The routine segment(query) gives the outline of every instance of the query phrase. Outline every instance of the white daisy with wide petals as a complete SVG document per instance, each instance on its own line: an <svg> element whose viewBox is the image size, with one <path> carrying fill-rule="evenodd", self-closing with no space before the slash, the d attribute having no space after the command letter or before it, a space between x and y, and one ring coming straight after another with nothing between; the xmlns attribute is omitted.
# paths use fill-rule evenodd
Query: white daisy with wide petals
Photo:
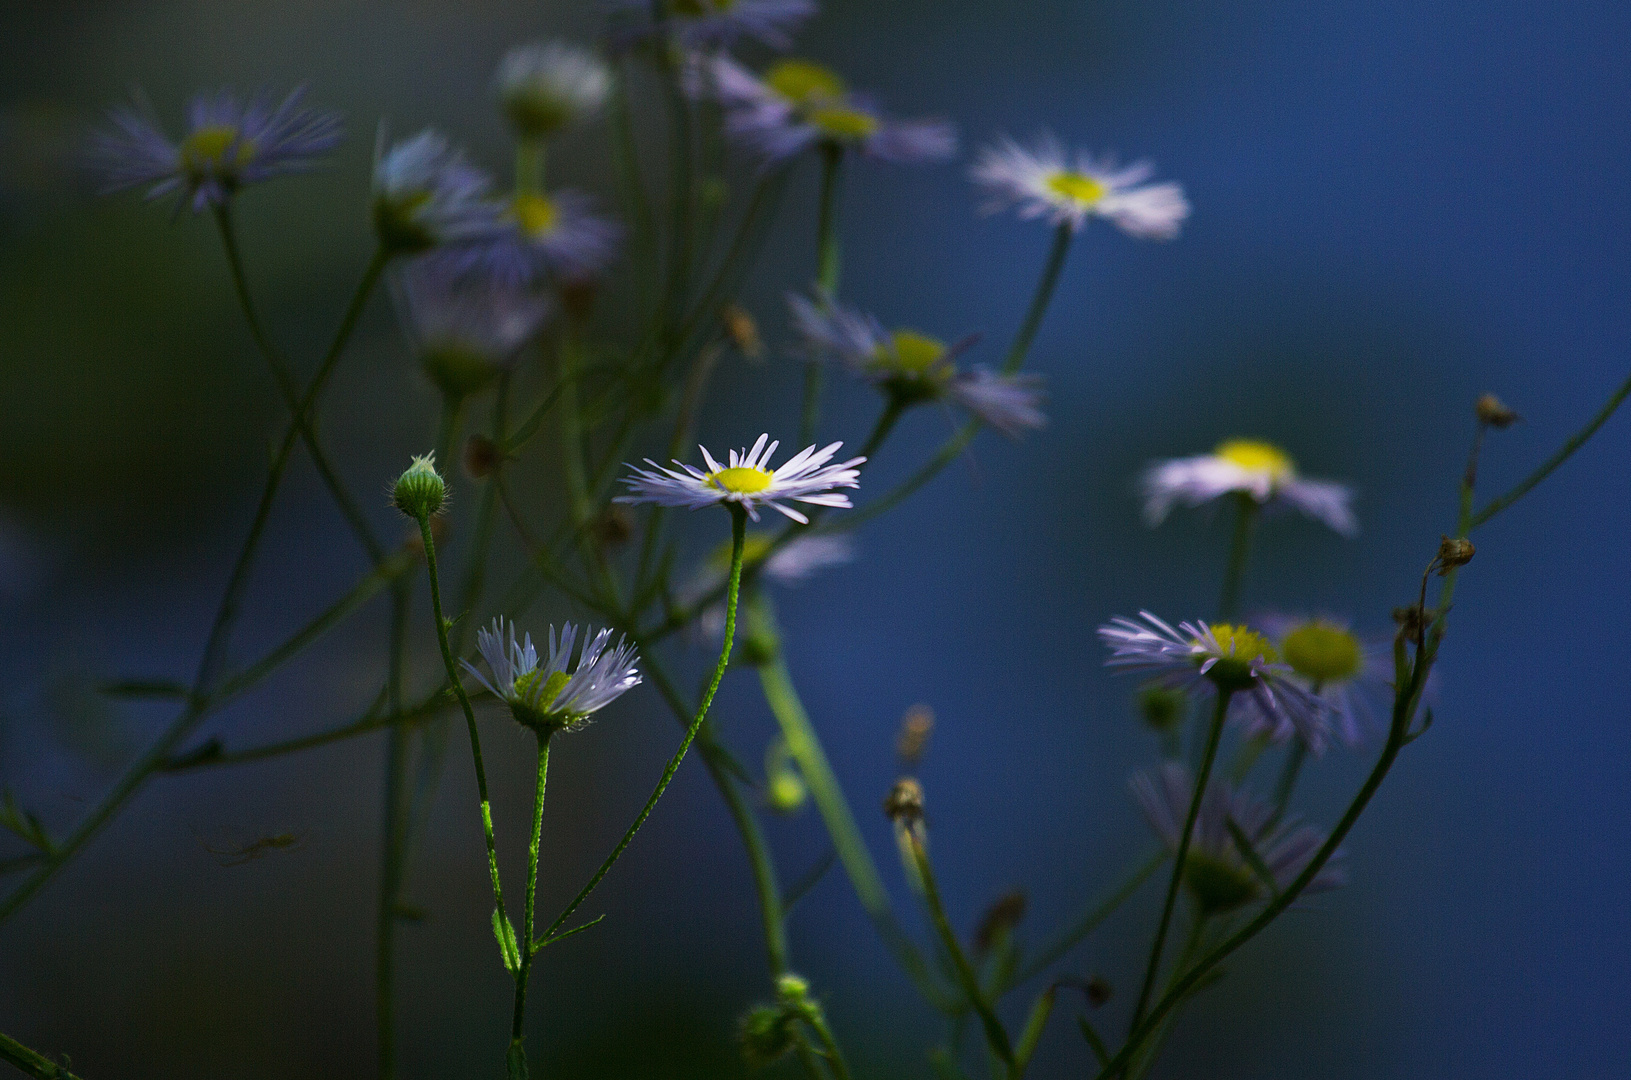
<svg viewBox="0 0 1631 1080"><path fill-rule="evenodd" d="M1028 147L1006 136L984 149L969 175L990 195L984 211L994 213L1015 205L1021 219L1045 218L1052 224L1080 230L1091 216L1103 217L1136 239L1174 240L1191 209L1180 184L1173 182L1147 183L1155 167L1146 161L1119 166L1114 157L1078 150L1073 156L1056 138L1044 132Z"/></svg>
<svg viewBox="0 0 1631 1080"><path fill-rule="evenodd" d="M1288 506L1348 537L1358 533L1358 524L1350 506L1354 490L1341 483L1301 477L1293 460L1279 447L1260 440L1232 439L1224 441L1210 454L1160 461L1148 467L1141 481L1147 521L1152 527L1161 523L1176 503L1194 507L1230 493L1239 493L1266 507Z"/></svg>
<svg viewBox="0 0 1631 1080"><path fill-rule="evenodd" d="M850 508L850 499L834 488L858 488L858 467L867 459L860 456L838 464L829 464L842 443L837 441L819 449L813 444L772 471L767 464L779 445L763 433L749 451L729 451L725 465L717 461L705 447L700 447L707 470L702 470L675 460L676 470L663 467L648 459L651 471L630 465L634 475L624 478L631 492L615 500L624 503L650 503L692 509L723 503L739 503L753 520L759 521L758 508L767 505L800 524L809 522L805 515L785 504L786 500L825 507Z"/></svg>

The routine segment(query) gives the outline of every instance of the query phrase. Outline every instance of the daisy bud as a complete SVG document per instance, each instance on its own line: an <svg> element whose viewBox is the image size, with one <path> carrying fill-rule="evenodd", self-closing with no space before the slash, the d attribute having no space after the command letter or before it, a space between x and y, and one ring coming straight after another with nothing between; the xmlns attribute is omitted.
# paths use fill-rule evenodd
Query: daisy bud
<svg viewBox="0 0 1631 1080"><path fill-rule="evenodd" d="M1475 553L1475 547L1471 542L1463 538L1451 538L1443 535L1435 561L1440 576L1446 576L1450 571L1466 564L1471 561Z"/></svg>
<svg viewBox="0 0 1631 1080"><path fill-rule="evenodd" d="M1492 394L1486 393L1477 400L1475 410L1478 421L1482 424L1504 430L1522 418Z"/></svg>
<svg viewBox="0 0 1631 1080"><path fill-rule="evenodd" d="M421 521L440 513L445 505L447 495L445 482L435 468L433 453L414 457L411 466L396 480L392 497L393 505L405 515Z"/></svg>
<svg viewBox="0 0 1631 1080"><path fill-rule="evenodd" d="M1101 976L1095 975L1089 979L1084 990L1089 1005L1095 1008L1101 1007L1109 1001L1112 995L1112 988L1110 983Z"/></svg>
<svg viewBox="0 0 1631 1080"><path fill-rule="evenodd" d="M914 823L922 820L923 814L923 790L920 783L912 777L904 777L897 780L883 804L884 814L896 823Z"/></svg>
<svg viewBox="0 0 1631 1080"><path fill-rule="evenodd" d="M463 466L466 473L471 479L483 479L492 473L499 463L501 456L498 448L492 440L479 434L474 434L468 439L465 445L463 455Z"/></svg>
<svg viewBox="0 0 1631 1080"><path fill-rule="evenodd" d="M809 990L808 981L802 977L791 973L779 975L776 981L778 995L785 1004L797 1006L804 1004L807 998Z"/></svg>
<svg viewBox="0 0 1631 1080"><path fill-rule="evenodd" d="M1002 935L1014 929L1024 916L1027 904L1026 893L1016 889L1002 895L987 908L975 930L972 940L976 953L987 954Z"/></svg>
<svg viewBox="0 0 1631 1080"><path fill-rule="evenodd" d="M738 1029L738 1039L744 1062L751 1068L759 1068L770 1064L781 1058L792 1048L794 1040L793 1026L794 1017L783 1009L767 1005L754 1007L740 1019Z"/></svg>

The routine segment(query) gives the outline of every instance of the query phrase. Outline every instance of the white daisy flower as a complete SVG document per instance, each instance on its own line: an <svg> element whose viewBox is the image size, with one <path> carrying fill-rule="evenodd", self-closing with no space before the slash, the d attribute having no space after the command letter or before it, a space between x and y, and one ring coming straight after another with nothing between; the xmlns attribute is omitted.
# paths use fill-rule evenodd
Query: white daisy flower
<svg viewBox="0 0 1631 1080"><path fill-rule="evenodd" d="M1152 527L1161 523L1177 502L1192 508L1231 492L1239 492L1268 507L1289 506L1325 524L1343 536L1353 536L1359 528L1350 506L1354 490L1340 483L1310 479L1300 476L1292 459L1277 446L1260 440L1232 439L1221 443L1212 453L1157 462L1147 469L1141 481L1147 521Z"/></svg>
<svg viewBox="0 0 1631 1080"><path fill-rule="evenodd" d="M1029 148L1006 136L984 149L969 175L991 196L984 209L989 214L1017 205L1021 219L1045 218L1052 224L1079 230L1091 216L1102 216L1135 238L1169 240L1176 237L1191 208L1180 185L1174 182L1146 183L1155 168L1148 161L1119 166L1113 156L1078 150L1073 157L1053 136L1043 133Z"/></svg>
<svg viewBox="0 0 1631 1080"><path fill-rule="evenodd" d="M929 400L948 398L1012 439L1027 430L1043 427L1047 421L1040 408L1043 398L1041 376L996 374L980 367L960 372L954 359L977 341L974 335L950 345L911 329L886 330L874 317L835 303L821 304L794 293L787 296L795 326L809 352L821 358L835 358L852 372L906 406Z"/></svg>
<svg viewBox="0 0 1631 1080"><path fill-rule="evenodd" d="M478 631L477 646L492 675L491 682L466 660L463 665L491 693L508 704L516 721L542 734L581 727L592 714L643 681L636 668L637 651L621 640L610 646L611 629L603 629L586 639L575 666L571 661L578 628L565 623L557 640L553 626L549 628L548 653L542 662L529 634L517 643L514 624L497 617L490 628Z"/></svg>
<svg viewBox="0 0 1631 1080"><path fill-rule="evenodd" d="M1148 611L1140 611L1140 621L1117 617L1097 631L1112 654L1106 665L1155 672L1159 684L1192 692L1223 691L1231 693L1229 718L1242 724L1248 735L1280 742L1296 734L1317 754L1323 752L1329 733L1326 703L1290 678L1293 672L1264 635L1243 625L1182 622L1177 630Z"/></svg>
<svg viewBox="0 0 1631 1080"><path fill-rule="evenodd" d="M648 503L693 509L720 503L739 503L754 521L759 521L758 507L770 506L800 524L808 523L806 516L783 503L785 499L825 507L848 508L852 505L847 496L831 489L858 487L858 468L867 459L860 456L838 464L828 464L843 443L837 441L819 450L813 444L773 471L766 464L779 445L763 433L749 451L729 451L727 465L717 462L705 447L700 447L708 470L703 471L675 460L678 470L669 469L645 459L655 472L632 466L634 475L624 479L632 493L614 500L623 503Z"/></svg>
<svg viewBox="0 0 1631 1080"><path fill-rule="evenodd" d="M499 64L494 83L507 118L517 133L526 138L546 138L577 122L589 118L602 107L611 91L612 77L604 62L592 51L563 42L553 41L519 46L507 52Z"/></svg>
<svg viewBox="0 0 1631 1080"><path fill-rule="evenodd" d="M1265 883L1237 844L1229 827L1231 822L1245 838L1279 889L1287 887L1303 870L1328 837L1322 831L1293 819L1277 821L1272 807L1244 790L1232 790L1224 780L1213 776L1204 792L1185 862L1184 882L1203 915L1219 915L1267 897ZM1167 762L1157 774L1139 773L1129 782L1132 794L1155 832L1171 850L1178 849L1194 791L1194 778L1184 765ZM1302 895L1324 892L1347 884L1343 852L1339 849L1314 877Z"/></svg>
<svg viewBox="0 0 1631 1080"><path fill-rule="evenodd" d="M1370 735L1386 730L1393 691L1393 662L1390 639L1360 637L1343 621L1327 617L1299 617L1276 613L1262 616L1256 621L1277 644L1281 656L1302 682L1327 702L1339 735L1348 746L1362 745ZM1433 681L1430 673L1428 693L1432 693Z"/></svg>

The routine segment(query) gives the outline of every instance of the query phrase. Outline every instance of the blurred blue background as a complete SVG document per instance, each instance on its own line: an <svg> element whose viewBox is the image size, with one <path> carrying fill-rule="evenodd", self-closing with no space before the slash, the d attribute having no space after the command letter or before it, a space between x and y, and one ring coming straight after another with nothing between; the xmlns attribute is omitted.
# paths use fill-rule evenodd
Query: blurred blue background
<svg viewBox="0 0 1631 1080"><path fill-rule="evenodd" d="M982 329L990 363L1028 298L1049 237L1044 226L978 215L964 165L981 140L1048 127L1069 141L1154 159L1196 206L1179 242L1139 244L1100 224L1079 240L1032 362L1050 378L1052 426L1014 445L991 436L904 508L862 530L858 562L779 596L794 674L903 913L920 935L877 803L897 773L892 741L903 710L926 701L940 720L923 767L937 861L953 918L964 930L1007 887L1029 892L1023 935L1037 941L1149 848L1124 783L1156 750L1129 714L1130 682L1107 676L1092 629L1114 613L1211 614L1228 521L1184 512L1153 533L1140 524L1132 484L1142 464L1248 434L1280 442L1310 474L1354 482L1364 532L1347 542L1300 518L1269 522L1247 579L1247 606L1336 612L1384 635L1452 518L1476 395L1494 390L1527 420L1489 440L1481 482L1493 494L1550 452L1624 378L1631 327L1631 162L1627 153L1631 11L1624 4L965 2L831 0L799 44L905 114L945 113L963 128L964 162L927 171L858 165L845 193L845 292L883 317L952 337ZM5 3L0 17L0 781L63 830L170 717L169 706L109 706L86 687L113 674L187 678L247 519L281 408L240 324L208 223L93 195L72 154L98 109L141 84L172 126L195 88L310 83L318 101L347 112L352 136L327 171L245 194L243 236L270 320L296 356L320 349L367 257L366 174L374 125L445 127L501 172L506 150L488 79L507 46L543 35L593 36L592 13L528 3ZM1547 484L1478 534L1443 652L1436 726L1408 750L1349 844L1352 884L1295 912L1228 964L1227 981L1187 1011L1157 1076L1610 1076L1631 1072L1630 669L1625 662L1631 419L1619 417ZM369 1075L373 1072L372 935L382 740L373 737L263 765L159 777L65 874L0 931L0 1028L96 1077ZM534 980L534 1057L547 1075L734 1075L733 1018L769 991L747 866L718 796L693 760L590 908L607 922L544 955ZM408 894L430 917L402 932L404 1074L492 1075L507 1030L508 978L495 960L471 772L458 742ZM890 962L836 871L791 916L792 948L863 1075L929 1075L923 1053L944 1031ZM550 789L541 907L564 903L624 826L675 743L673 720L643 691L558 748ZM324 412L330 447L355 491L374 493L429 441L435 405L378 301ZM274 519L236 654L252 658L349 585L364 564L304 463ZM207 728L234 746L320 728L365 705L376 684L385 613L376 607ZM762 368L728 360L702 428L715 448L793 425L800 369L779 352ZM803 173L747 301L773 344L787 341L778 295L811 275L814 177ZM1153 919L1153 889L1060 966L1108 976L1119 992L1104 1021L1119 1026ZM494 713L485 720L501 835L522 835L532 781L526 736ZM774 729L752 678L728 678L718 716L737 754L755 762ZM913 414L866 478L873 491L906 475L947 433L944 417ZM1329 825L1370 762L1338 749L1311 770L1301 807ZM603 128L575 134L551 168L611 196ZM809 812L767 825L787 880L826 850ZM1090 1059L1063 1012L1043 1041L1033 1076L1082 1075ZM859 442L877 406L861 388L837 385L822 435ZM299 848L228 868L210 849L287 831ZM413 660L423 683L436 679L434 647L421 617ZM688 519L698 552L722 538L721 518ZM531 612L531 626L573 613L553 599Z"/></svg>

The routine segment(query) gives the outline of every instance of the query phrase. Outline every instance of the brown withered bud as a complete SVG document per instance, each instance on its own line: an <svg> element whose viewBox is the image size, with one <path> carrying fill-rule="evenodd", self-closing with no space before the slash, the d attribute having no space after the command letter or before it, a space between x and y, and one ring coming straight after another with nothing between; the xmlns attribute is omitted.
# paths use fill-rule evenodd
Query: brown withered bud
<svg viewBox="0 0 1631 1080"><path fill-rule="evenodd" d="M1405 607L1394 608L1392 617L1400 629L1400 633L1409 639L1415 639L1421 636L1436 618L1436 612L1425 610L1419 603Z"/></svg>
<svg viewBox="0 0 1631 1080"><path fill-rule="evenodd" d="M1521 419L1517 413L1508 407L1493 394L1486 393L1477 400L1475 407L1476 416L1480 423L1498 429L1504 430Z"/></svg>
<svg viewBox="0 0 1631 1080"><path fill-rule="evenodd" d="M725 334L735 348L744 356L754 360L762 359L764 352L764 347L754 318L743 306L736 302L732 302L723 309L720 316Z"/></svg>
<svg viewBox="0 0 1631 1080"><path fill-rule="evenodd" d="M923 814L924 793L921 785L915 778L904 777L896 781L883 803L883 810L887 817L898 823L914 823L922 820Z"/></svg>
<svg viewBox="0 0 1631 1080"><path fill-rule="evenodd" d="M1095 975L1089 979L1084 991L1089 1005L1095 1008L1101 1007L1109 1001L1112 995L1112 985L1101 976Z"/></svg>
<svg viewBox="0 0 1631 1080"><path fill-rule="evenodd" d="M1442 535L1440 548L1435 559L1440 577L1445 576L1452 570L1469 563L1475 555L1475 547L1471 542L1463 538L1452 538Z"/></svg>
<svg viewBox="0 0 1631 1080"><path fill-rule="evenodd" d="M624 544L632 537L634 529L634 520L628 509L620 504L612 504L596 518L593 527L595 539L603 547L615 547Z"/></svg>
<svg viewBox="0 0 1631 1080"><path fill-rule="evenodd" d="M931 707L923 702L909 708L903 716L897 740L897 752L902 761L909 765L914 765L924 756L935 721L935 716Z"/></svg>
<svg viewBox="0 0 1631 1080"><path fill-rule="evenodd" d="M972 941L976 952L982 954L989 952L1001 933L1016 927L1026 913L1027 895L1021 890L1015 889L1000 896L987 908L974 932Z"/></svg>
<svg viewBox="0 0 1631 1080"><path fill-rule="evenodd" d="M597 293L598 283L592 278L584 277L562 282L558 287L558 293L563 311L572 319L581 321L588 318L592 312Z"/></svg>
<svg viewBox="0 0 1631 1080"><path fill-rule="evenodd" d="M483 479L492 473L502 458L498 448L491 439L479 434L472 434L465 443L462 462L466 474L472 479Z"/></svg>

